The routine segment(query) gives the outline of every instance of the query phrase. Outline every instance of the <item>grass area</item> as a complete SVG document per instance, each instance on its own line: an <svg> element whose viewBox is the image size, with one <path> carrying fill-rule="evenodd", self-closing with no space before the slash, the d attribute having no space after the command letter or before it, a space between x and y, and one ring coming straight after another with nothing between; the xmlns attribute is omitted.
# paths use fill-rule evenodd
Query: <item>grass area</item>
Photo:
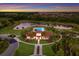
<svg viewBox="0 0 79 59"><path fill-rule="evenodd" d="M47 46L43 46L43 54L47 56L54 56L55 55L51 48L51 45L45 45Z"/></svg>
<svg viewBox="0 0 79 59"><path fill-rule="evenodd" d="M8 41L4 40L0 40L0 55L2 53L7 49L9 45Z"/></svg>
<svg viewBox="0 0 79 59"><path fill-rule="evenodd" d="M12 34L21 35L21 34L25 32L23 31L30 31L31 28L29 27L25 29L21 30L16 30L12 29L15 27L11 26L12 27L9 26L1 29L0 30L0 34Z"/></svg>
<svg viewBox="0 0 79 59"><path fill-rule="evenodd" d="M23 31L21 30L13 30L13 28L11 27L6 27L1 29L0 30L0 34L19 34Z"/></svg>
<svg viewBox="0 0 79 59"><path fill-rule="evenodd" d="M45 45L47 46L43 46L43 54L47 56L63 56L64 54L63 50L61 48L59 51L58 50L56 54L54 53L51 47L53 45Z"/></svg>
<svg viewBox="0 0 79 59"><path fill-rule="evenodd" d="M19 46L20 47L16 50L15 55L16 56L25 56L32 55L34 50L34 46L29 45L22 43L20 43Z"/></svg>
<svg viewBox="0 0 79 59"><path fill-rule="evenodd" d="M33 43L36 44L37 42L36 40L29 40L28 42L30 43ZM26 41L27 42L27 41Z"/></svg>
<svg viewBox="0 0 79 59"><path fill-rule="evenodd" d="M45 40L40 40L41 45L42 44L47 43L49 42Z"/></svg>

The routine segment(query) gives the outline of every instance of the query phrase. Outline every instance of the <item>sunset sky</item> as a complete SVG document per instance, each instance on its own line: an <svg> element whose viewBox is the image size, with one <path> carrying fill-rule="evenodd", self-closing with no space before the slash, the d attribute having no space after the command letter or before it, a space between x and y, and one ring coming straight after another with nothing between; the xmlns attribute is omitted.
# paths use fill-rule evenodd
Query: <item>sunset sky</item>
<svg viewBox="0 0 79 59"><path fill-rule="evenodd" d="M79 9L79 3L0 3L0 12L23 12L21 11L26 12L48 12L59 11L63 12L61 11L77 11L78 13Z"/></svg>

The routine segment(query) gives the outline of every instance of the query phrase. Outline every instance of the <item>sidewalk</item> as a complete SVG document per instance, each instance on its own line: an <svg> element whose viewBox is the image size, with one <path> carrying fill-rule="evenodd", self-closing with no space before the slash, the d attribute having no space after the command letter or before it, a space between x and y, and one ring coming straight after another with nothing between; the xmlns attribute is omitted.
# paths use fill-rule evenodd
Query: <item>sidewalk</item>
<svg viewBox="0 0 79 59"><path fill-rule="evenodd" d="M43 55L42 50L42 45L40 44L35 44L34 53L33 55L36 56L42 56ZM39 48L38 49L38 47L39 47Z"/></svg>

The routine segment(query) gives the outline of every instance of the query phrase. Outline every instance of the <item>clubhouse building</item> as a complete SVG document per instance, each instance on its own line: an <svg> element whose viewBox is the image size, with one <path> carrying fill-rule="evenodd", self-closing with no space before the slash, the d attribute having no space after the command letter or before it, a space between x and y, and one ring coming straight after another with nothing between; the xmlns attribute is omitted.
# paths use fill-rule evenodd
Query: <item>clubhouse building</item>
<svg viewBox="0 0 79 59"><path fill-rule="evenodd" d="M26 39L33 40L33 39L37 40L39 39L42 40L40 39L44 40L48 40L52 34L53 33L45 31L45 28L41 27L37 27L32 29L34 30L31 32L27 32L26 35Z"/></svg>

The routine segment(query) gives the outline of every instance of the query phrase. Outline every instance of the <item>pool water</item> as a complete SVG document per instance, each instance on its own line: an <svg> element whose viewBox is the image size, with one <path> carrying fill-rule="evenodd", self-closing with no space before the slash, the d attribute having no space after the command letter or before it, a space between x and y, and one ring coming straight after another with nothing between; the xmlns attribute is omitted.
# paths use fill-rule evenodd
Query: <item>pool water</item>
<svg viewBox="0 0 79 59"><path fill-rule="evenodd" d="M37 27L39 28L35 28L35 31L44 31L46 30L42 27Z"/></svg>

